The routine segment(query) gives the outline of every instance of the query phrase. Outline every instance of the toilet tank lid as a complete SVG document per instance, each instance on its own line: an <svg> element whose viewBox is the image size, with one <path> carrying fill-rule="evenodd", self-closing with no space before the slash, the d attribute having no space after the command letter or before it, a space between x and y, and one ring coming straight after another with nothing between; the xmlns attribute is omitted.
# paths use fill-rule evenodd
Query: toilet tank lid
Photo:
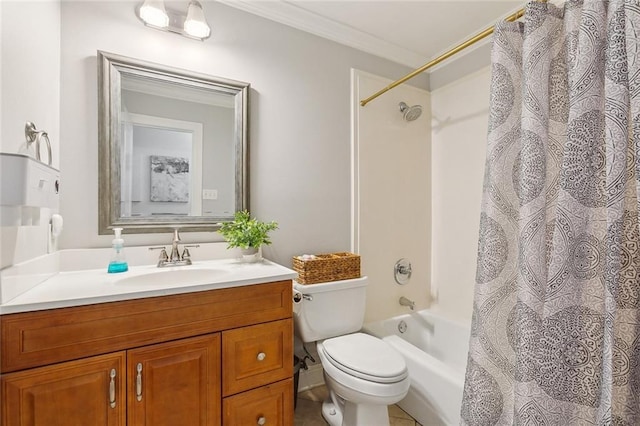
<svg viewBox="0 0 640 426"><path fill-rule="evenodd" d="M359 278L344 280L311 284L300 284L294 280L293 283L294 289L306 294L310 294L345 289L362 287L367 285L368 281L368 277L364 276Z"/></svg>

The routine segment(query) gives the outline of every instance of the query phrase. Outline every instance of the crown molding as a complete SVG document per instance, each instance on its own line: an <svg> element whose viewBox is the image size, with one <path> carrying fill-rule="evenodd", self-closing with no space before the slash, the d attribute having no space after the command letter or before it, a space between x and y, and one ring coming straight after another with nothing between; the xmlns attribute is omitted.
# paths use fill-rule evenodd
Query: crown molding
<svg viewBox="0 0 640 426"><path fill-rule="evenodd" d="M404 48L326 18L306 10L286 1L272 1L266 2L247 0L219 0L219 2L231 7L307 32L339 43L412 68L418 68L428 61L428 59Z"/></svg>

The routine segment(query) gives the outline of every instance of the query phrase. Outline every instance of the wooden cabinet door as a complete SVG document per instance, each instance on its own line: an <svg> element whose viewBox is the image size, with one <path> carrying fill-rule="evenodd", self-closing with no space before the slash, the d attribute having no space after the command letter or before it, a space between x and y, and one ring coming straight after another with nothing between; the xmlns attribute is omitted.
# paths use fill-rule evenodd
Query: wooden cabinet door
<svg viewBox="0 0 640 426"><path fill-rule="evenodd" d="M174 426L178 425L201 426L219 425L221 420L220 369L220 335L216 333L198 337L178 340L134 349L127 352L128 388L128 426Z"/></svg>
<svg viewBox="0 0 640 426"><path fill-rule="evenodd" d="M293 426L293 379L289 379L275 383L225 398L223 404L223 425L228 426L253 426L258 425Z"/></svg>
<svg viewBox="0 0 640 426"><path fill-rule="evenodd" d="M111 354L62 363L4 375L1 379L2 389L2 426L124 426L126 421L125 374L125 351Z"/></svg>

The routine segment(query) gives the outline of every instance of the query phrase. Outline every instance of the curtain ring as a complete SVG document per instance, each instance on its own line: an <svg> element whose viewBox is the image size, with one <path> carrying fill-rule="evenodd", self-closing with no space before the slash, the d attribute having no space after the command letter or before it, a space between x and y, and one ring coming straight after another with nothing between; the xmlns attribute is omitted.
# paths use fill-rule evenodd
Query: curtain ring
<svg viewBox="0 0 640 426"><path fill-rule="evenodd" d="M35 147L36 159L41 162L40 147L40 140L44 138L46 145L47 149L48 159L47 165L51 166L52 162L52 153L50 140L48 136L47 132L37 130L34 123L30 122L26 122L25 127L25 137L28 145L35 142Z"/></svg>

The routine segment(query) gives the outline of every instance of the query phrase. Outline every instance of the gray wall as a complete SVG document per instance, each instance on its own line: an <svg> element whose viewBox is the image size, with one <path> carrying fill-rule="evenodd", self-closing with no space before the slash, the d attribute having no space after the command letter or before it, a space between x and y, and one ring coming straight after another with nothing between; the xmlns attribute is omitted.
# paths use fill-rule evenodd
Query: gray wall
<svg viewBox="0 0 640 426"><path fill-rule="evenodd" d="M292 255L311 252L343 251L350 249L350 134L350 68L356 68L394 79L409 73L407 68L274 22L213 2L204 2L205 13L213 30L212 37L203 43L147 28L133 15L137 2L82 2L64 1L61 7L61 131L61 167L64 185L61 197L61 213L65 218L65 229L60 248L108 247L112 237L97 235L98 199L97 192L97 89L96 51L101 50L251 83L250 104L250 203L252 214L263 220L276 220L281 226L273 235L273 245L265 250L265 256L288 266ZM168 243L171 237L167 235L126 235L127 245ZM218 233L183 233L183 242L221 241ZM411 81L426 88L426 78Z"/></svg>
<svg viewBox="0 0 640 426"><path fill-rule="evenodd" d="M61 5L57 2L34 2L1 0L0 6L0 151L35 156L34 144L27 146L24 134L25 121L36 123L38 129L47 131L52 144L52 165L59 169L60 145L60 43ZM45 254L47 250L47 230L51 214L57 211L44 208L38 209L37 218L30 226L8 226L4 219L13 217L14 208L1 206L0 211L2 226L0 230L0 269ZM46 148L41 146L43 161L46 161ZM12 184L10 178L5 183Z"/></svg>

